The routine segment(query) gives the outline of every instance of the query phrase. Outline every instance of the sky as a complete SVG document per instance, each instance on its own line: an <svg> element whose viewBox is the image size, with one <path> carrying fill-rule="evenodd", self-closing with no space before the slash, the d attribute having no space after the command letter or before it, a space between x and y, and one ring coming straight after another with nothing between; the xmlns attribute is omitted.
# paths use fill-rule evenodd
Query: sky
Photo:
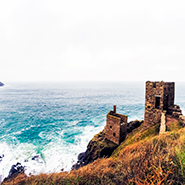
<svg viewBox="0 0 185 185"><path fill-rule="evenodd" d="M147 0L92 0L15 0L0 0L0 81L4 82L9 81L145 81L149 80L154 81L184 81L185 57L185 1L157 0L153 1Z"/></svg>

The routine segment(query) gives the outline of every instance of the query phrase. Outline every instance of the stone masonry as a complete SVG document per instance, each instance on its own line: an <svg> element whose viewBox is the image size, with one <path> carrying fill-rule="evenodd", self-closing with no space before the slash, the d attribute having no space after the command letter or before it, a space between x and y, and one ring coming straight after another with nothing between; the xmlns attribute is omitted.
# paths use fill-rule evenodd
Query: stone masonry
<svg viewBox="0 0 185 185"><path fill-rule="evenodd" d="M157 123L160 123L161 119L161 115L163 111L166 111L168 115L170 107L173 107L174 105L174 82L165 82L163 81L159 82L155 82L147 81L146 84L145 104L144 126L149 126L153 125Z"/></svg>
<svg viewBox="0 0 185 185"><path fill-rule="evenodd" d="M159 134L164 134L166 131L166 111L163 111L161 114L161 121Z"/></svg>
<svg viewBox="0 0 185 185"><path fill-rule="evenodd" d="M118 114L116 112L116 107L114 104L113 111L110 111L107 115L106 125L104 130L105 134L105 137L109 140L119 145L121 141L125 138L127 130L127 117L126 115Z"/></svg>

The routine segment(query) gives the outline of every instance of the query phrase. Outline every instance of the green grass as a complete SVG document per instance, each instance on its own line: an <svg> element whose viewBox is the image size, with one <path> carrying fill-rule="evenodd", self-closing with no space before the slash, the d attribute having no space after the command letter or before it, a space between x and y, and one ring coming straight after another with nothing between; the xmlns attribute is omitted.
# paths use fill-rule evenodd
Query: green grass
<svg viewBox="0 0 185 185"><path fill-rule="evenodd" d="M157 124L156 125L146 130L144 130L143 125L142 125L134 130L134 131L127 135L126 140L122 142L118 148L114 150L113 154L111 154L115 157L118 157L121 150L125 148L127 146L135 143L146 139L146 140L156 135L158 135L159 131L159 126L161 125Z"/></svg>
<svg viewBox="0 0 185 185"><path fill-rule="evenodd" d="M169 131L176 131L184 127L182 125L179 121L178 123L171 122L169 126L168 125L166 130Z"/></svg>
<svg viewBox="0 0 185 185"><path fill-rule="evenodd" d="M159 125L156 125L146 130L141 126L128 135L125 141L115 150L113 155L109 158L98 159L92 163L80 168L80 169L69 172L65 172L49 174L43 174L35 176L27 177L23 174L19 175L14 179L3 184L5 185L9 184L24 185L58 184L95 185L115 185L124 184L122 185L131 184L136 185L147 184L145 185L154 184L158 185L165 184L185 184L185 128L180 129L172 132L166 132L166 134L158 135ZM100 136L96 135L95 138Z"/></svg>

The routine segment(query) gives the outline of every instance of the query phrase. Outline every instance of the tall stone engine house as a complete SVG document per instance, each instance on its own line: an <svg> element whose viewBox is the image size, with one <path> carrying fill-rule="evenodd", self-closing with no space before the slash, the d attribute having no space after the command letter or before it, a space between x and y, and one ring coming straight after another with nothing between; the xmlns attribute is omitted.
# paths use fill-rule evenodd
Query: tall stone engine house
<svg viewBox="0 0 185 185"><path fill-rule="evenodd" d="M174 82L163 82L165 81L157 82L153 82L147 81L146 84L145 104L144 126L150 126L160 122L161 120L161 116L163 112L169 114L170 115L174 105L174 96L175 86Z"/></svg>
<svg viewBox="0 0 185 185"><path fill-rule="evenodd" d="M120 114L116 113L116 107L114 104L113 111L111 111L107 114L107 118L106 123L107 121L105 128L105 137L109 140L119 145L121 141L123 141L126 136L127 128L127 116L125 115Z"/></svg>

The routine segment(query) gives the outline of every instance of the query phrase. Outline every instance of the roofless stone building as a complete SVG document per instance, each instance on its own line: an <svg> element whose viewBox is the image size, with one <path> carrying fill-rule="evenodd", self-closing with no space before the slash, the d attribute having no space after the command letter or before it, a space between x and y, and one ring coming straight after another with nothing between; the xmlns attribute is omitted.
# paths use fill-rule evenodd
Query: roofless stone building
<svg viewBox="0 0 185 185"><path fill-rule="evenodd" d="M146 84L145 104L145 106L144 125L152 125L160 122L161 118L161 114L164 113L162 112L169 113L169 109L174 105L174 93L175 89L174 82L172 82L166 83L162 81L160 82L153 82L147 81Z"/></svg>
<svg viewBox="0 0 185 185"><path fill-rule="evenodd" d="M165 133L166 129L166 126L169 126L172 122L177 124L179 122L185 125L185 116L183 116L181 110L179 106L174 104L175 92L175 83L173 82L165 82L163 81L159 82L155 82L147 81L146 84L145 103L144 124L145 127L149 127L154 125L156 124L160 124L160 129L159 133ZM105 137L109 140L117 144L118 145L123 141L127 134L127 126L129 125L127 122L127 116L125 115L120 114L116 113L116 107L114 104L113 109L113 111L111 111L107 114L106 125L104 130L105 134Z"/></svg>
<svg viewBox="0 0 185 185"><path fill-rule="evenodd" d="M126 135L127 131L127 116L125 115L120 114L116 113L116 105L113 106L113 111L110 111L107 115L106 124L104 132L105 132L105 137L109 140L119 145L121 141L123 141Z"/></svg>
<svg viewBox="0 0 185 185"><path fill-rule="evenodd" d="M179 118L182 118L182 115L180 107L178 105L174 105L175 89L175 83L173 82L165 82L163 81L159 82L155 82L147 81L146 84L145 103L145 107L144 124L146 127L151 126L158 123L161 123L160 133L165 132L166 123L171 121L173 120L178 121Z"/></svg>

